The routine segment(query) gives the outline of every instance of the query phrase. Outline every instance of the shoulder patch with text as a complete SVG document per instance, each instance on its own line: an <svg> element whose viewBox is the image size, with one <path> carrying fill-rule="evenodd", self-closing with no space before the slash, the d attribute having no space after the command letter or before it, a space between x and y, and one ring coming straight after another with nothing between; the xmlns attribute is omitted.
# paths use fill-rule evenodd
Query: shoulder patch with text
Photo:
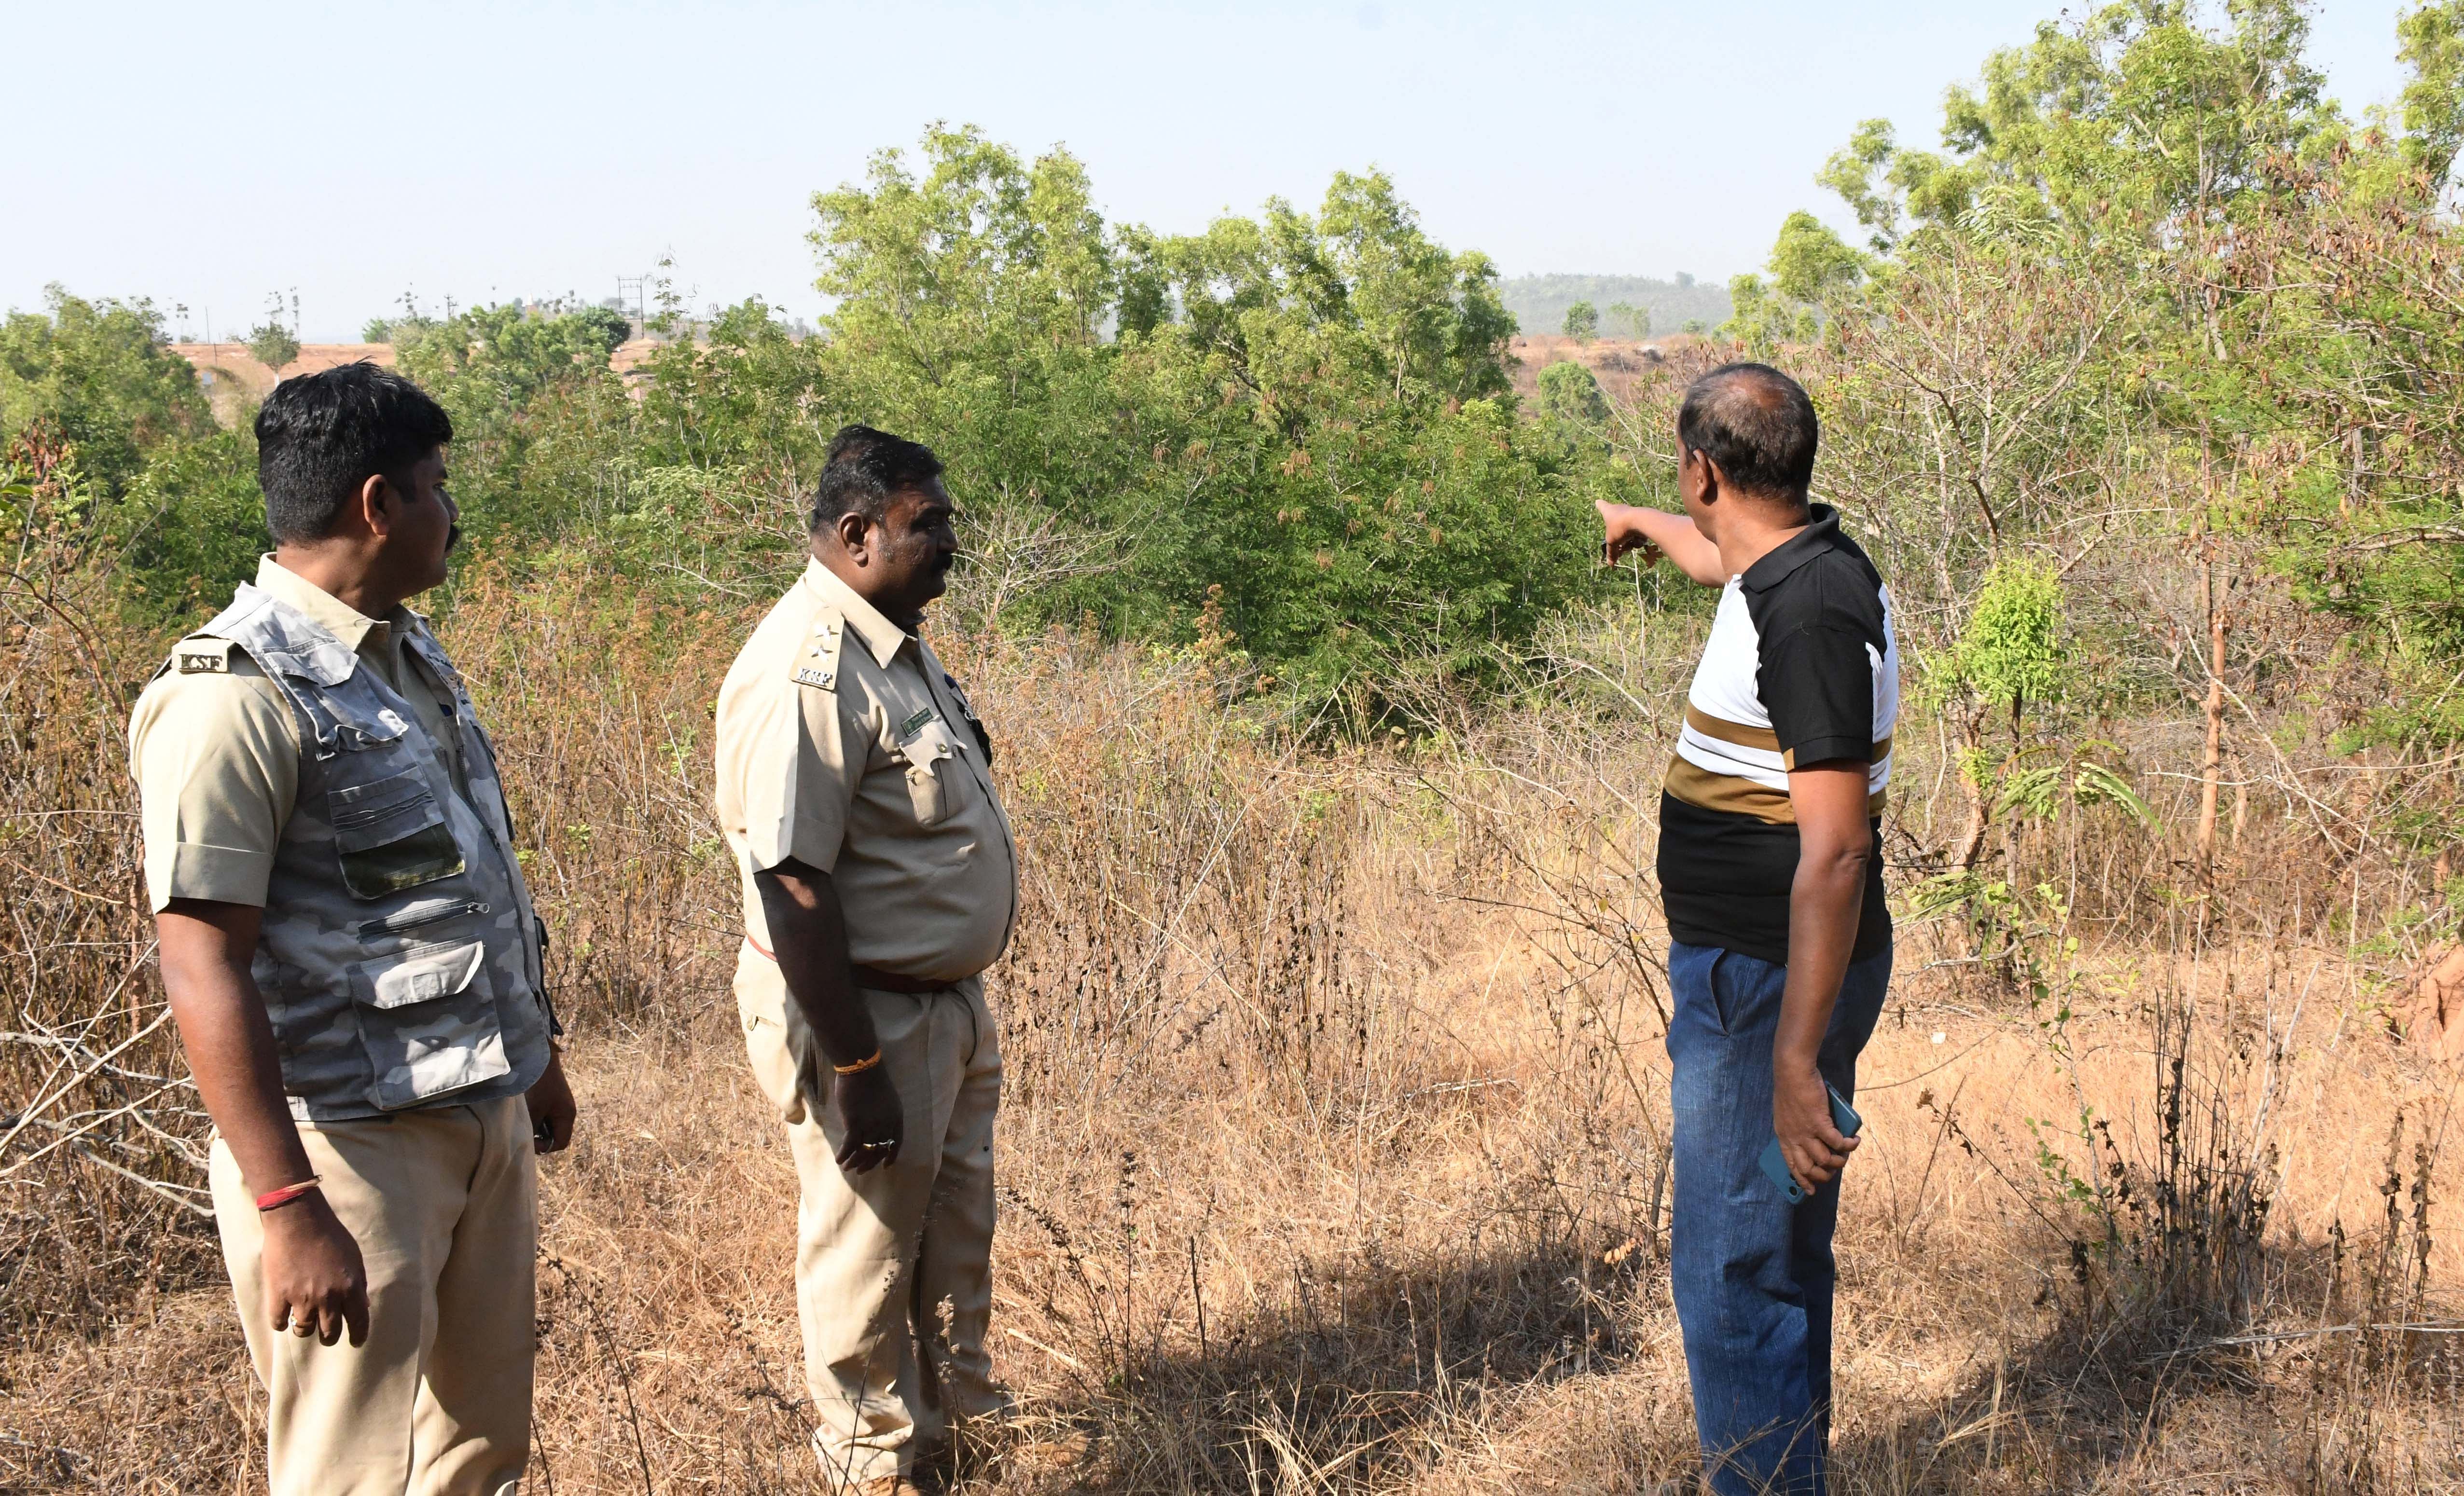
<svg viewBox="0 0 2464 1496"><path fill-rule="evenodd" d="M174 649L175 668L182 673L228 673L230 670L230 655L233 646L230 640L207 639L183 640Z"/></svg>

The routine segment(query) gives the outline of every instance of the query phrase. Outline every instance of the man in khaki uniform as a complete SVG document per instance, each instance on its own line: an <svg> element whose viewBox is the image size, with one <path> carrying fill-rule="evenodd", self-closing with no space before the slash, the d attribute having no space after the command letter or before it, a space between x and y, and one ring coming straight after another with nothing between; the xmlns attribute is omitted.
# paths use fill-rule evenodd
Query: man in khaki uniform
<svg viewBox="0 0 2464 1496"><path fill-rule="evenodd" d="M363 363L283 382L257 415L261 483L275 548L224 613L180 643L134 708L130 736L164 981L201 1095L215 1124L209 1172L224 1250L253 1362L269 1394L268 1469L274 1496L496 1496L518 1489L530 1441L536 1229L534 1152L564 1147L575 1112L551 1040L539 933L516 853L492 748L452 665L406 599L443 581L458 512L444 488L447 414L407 380Z"/></svg>
<svg viewBox="0 0 2464 1496"><path fill-rule="evenodd" d="M961 693L917 632L925 605L942 592L957 547L939 463L927 449L866 427L838 432L815 495L810 563L744 646L721 688L715 719L719 822L743 873L747 935L735 981L754 1073L785 1124L801 1184L796 1280L810 1390L820 1417L814 1445L831 1488L893 1493L949 1456L952 1429L1001 1418L1008 1400L991 1379L986 1345L995 1209L992 1141L1001 1080L1000 1045L979 976L1005 948L1017 910L1012 835L990 777L991 743Z"/></svg>

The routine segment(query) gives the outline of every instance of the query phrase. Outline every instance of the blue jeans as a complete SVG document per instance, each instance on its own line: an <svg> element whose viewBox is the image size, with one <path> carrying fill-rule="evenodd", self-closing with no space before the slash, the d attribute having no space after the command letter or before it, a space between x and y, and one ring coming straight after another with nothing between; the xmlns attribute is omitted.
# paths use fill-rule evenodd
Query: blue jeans
<svg viewBox="0 0 2464 1496"><path fill-rule="evenodd" d="M1731 951L1675 943L1667 962L1675 1009L1666 1043L1672 1063L1674 1171L1671 1272L1707 1478L1718 1496L1823 1496L1828 1444L1837 1179L1793 1206L1758 1163L1773 1133L1772 1053L1786 968ZM1844 1097L1854 1099L1856 1062L1880 1015L1892 967L1887 952L1849 966L1817 1061L1822 1075Z"/></svg>

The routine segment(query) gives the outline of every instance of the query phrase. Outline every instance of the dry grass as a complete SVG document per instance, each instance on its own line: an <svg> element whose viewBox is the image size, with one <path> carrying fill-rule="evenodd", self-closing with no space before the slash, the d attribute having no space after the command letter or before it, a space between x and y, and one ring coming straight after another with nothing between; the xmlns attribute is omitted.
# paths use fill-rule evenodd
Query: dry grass
<svg viewBox="0 0 2464 1496"><path fill-rule="evenodd" d="M1596 670L1541 682L1516 712L1458 714L1446 733L1371 750L1303 746L1201 660L1166 662L1067 636L958 641L947 651L994 723L1025 862L1025 914L992 993L1009 1060L994 1353L1024 1409L1019 1430L972 1467L969 1488L1038 1491L1653 1491L1692 1468L1691 1426L1665 1271L1665 1067L1648 814L1685 634L1664 624L1648 649L1612 630L1558 643ZM2101 887L2080 954L2043 905L1992 930L1907 926L1893 1001L1862 1070L1869 1133L1843 1206L1838 1466L1846 1492L2464 1490L2456 1320L2464 1254L2443 1231L2460 1166L2444 1141L2459 1079L2393 1040L2381 1002L2406 958L2281 913L2295 890L2384 928L2405 891L2391 862L2284 860L2301 826L2260 803L2234 897L2202 909L2127 892L2180 853L2163 838L2088 823L2012 851ZM575 1150L546 1165L539 1491L801 1491L812 1488L789 1276L795 1177L744 1068L727 988L737 894L707 812L708 699L748 614L612 604L577 585L519 599L485 577L466 585L449 632L503 736L585 1112ZM100 1164L185 1182L183 1151L120 1117L94 1123L83 1155L7 1154L10 1350L0 1353L0 1490L248 1490L256 1405L207 1236ZM122 640L96 669L25 620L15 626L6 806L11 1028L81 1023L143 958L126 802L108 725L145 650ZM1906 824L1923 833L1932 767L1910 733ZM35 1048L0 1045L11 1097L37 1095ZM108 1011L142 1026L160 1001L142 978ZM97 828L49 835L29 815L79 807ZM158 1034L118 1064L178 1073ZM53 1117L107 1110L86 1093Z"/></svg>

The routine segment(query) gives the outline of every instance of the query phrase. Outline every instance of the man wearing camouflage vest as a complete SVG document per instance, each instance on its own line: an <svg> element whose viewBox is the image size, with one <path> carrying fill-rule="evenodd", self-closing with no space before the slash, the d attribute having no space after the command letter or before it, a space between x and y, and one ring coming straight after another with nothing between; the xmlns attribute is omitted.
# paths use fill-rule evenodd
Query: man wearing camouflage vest
<svg viewBox="0 0 2464 1496"><path fill-rule="evenodd" d="M955 1434L997 1422L1009 1409L986 1353L995 1210L993 1135L1001 1080L1001 1045L979 975L1003 952L1017 914L1017 862L1011 832L991 778L992 740L921 633L923 608L942 592L957 548L940 463L924 446L854 425L835 435L814 497L806 568L748 639L719 691L715 733L718 820L742 874L747 936L734 981L754 1073L786 1131L801 1184L795 1277L809 1388L821 1419L813 1440L828 1490L896 1496L952 1473Z"/></svg>
<svg viewBox="0 0 2464 1496"><path fill-rule="evenodd" d="M214 1131L209 1173L220 1235L251 1356L269 1396L268 1484L275 1496L496 1496L518 1489L528 1452L534 1352L535 1153L564 1148L575 1121L541 973L542 938L517 857L493 750L456 671L407 599L443 582L459 513L444 488L451 421L429 396L392 372L361 363L282 382L256 416L260 480L275 550L227 610L178 645L134 708L130 744L165 989Z"/></svg>

